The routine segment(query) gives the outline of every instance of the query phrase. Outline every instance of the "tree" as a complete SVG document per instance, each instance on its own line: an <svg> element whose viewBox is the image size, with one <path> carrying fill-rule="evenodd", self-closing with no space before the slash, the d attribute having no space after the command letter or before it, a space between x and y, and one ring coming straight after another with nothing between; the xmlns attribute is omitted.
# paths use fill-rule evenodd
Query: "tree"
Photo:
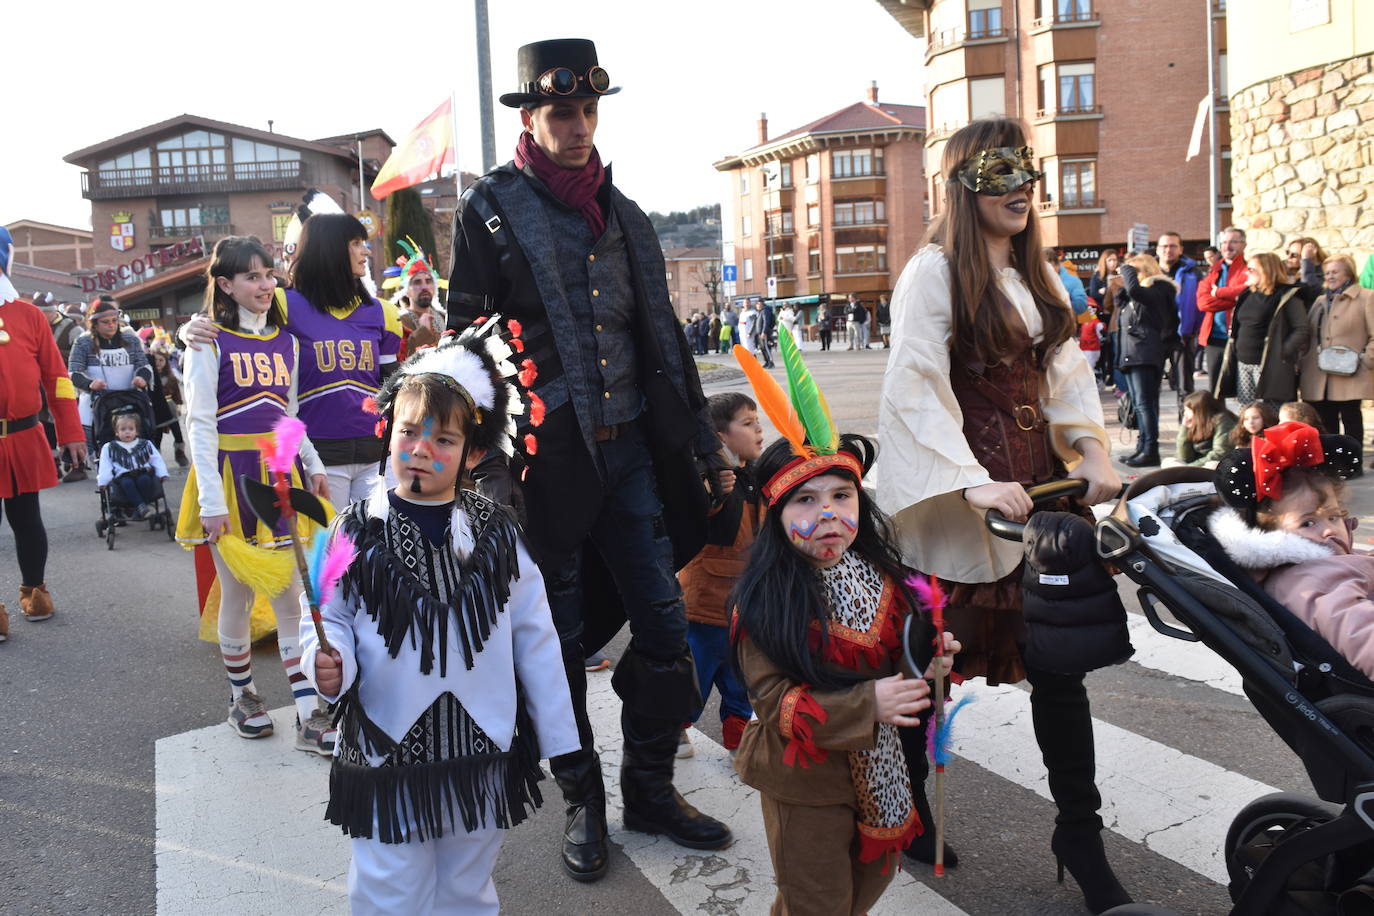
<svg viewBox="0 0 1374 916"><path fill-rule="evenodd" d="M720 299L720 292L722 284L722 275L721 262L716 260L708 260L699 264L692 269L692 273L698 280L706 293L711 304L711 312L719 313L721 304Z"/></svg>
<svg viewBox="0 0 1374 916"><path fill-rule="evenodd" d="M406 253L395 242L408 237L423 250L431 266L435 267L436 243L430 214L424 205L421 195L413 188L404 188L392 193L387 199L384 239L386 259L384 266L390 266Z"/></svg>

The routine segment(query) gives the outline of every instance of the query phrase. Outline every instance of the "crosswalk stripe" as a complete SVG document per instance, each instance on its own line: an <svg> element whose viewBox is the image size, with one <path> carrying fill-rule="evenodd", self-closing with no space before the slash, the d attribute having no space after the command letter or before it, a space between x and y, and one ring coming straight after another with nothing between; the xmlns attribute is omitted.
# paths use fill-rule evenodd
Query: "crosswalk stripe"
<svg viewBox="0 0 1374 916"><path fill-rule="evenodd" d="M1130 661L1142 666L1180 678L1200 683L1231 694L1243 695L1242 681L1238 672L1210 649L1200 643L1193 643L1167 636L1157 632L1142 614L1128 614L1127 618L1131 641L1136 650Z"/></svg>
<svg viewBox="0 0 1374 916"><path fill-rule="evenodd" d="M621 701L612 689L609 677L589 677L588 706L605 772L611 837L681 914L728 913L737 916L761 916L769 911L775 896L775 885L757 793L738 779L727 750L695 728L690 732L696 755L676 762L674 784L687 800L702 811L722 820L730 826L735 840L727 849L709 852L690 851L663 839L623 829L618 775L621 756L620 717ZM901 869L871 914L879 916L919 913L931 916L960 916L963 911Z"/></svg>
<svg viewBox="0 0 1374 916"><path fill-rule="evenodd" d="M1247 803L1276 790L1260 782L1106 722L1094 718L1098 785L1103 797L1102 817L1110 830L1221 884L1228 880L1221 848L1232 818ZM990 688L981 682L968 682L955 693L972 692L976 700L966 706L955 721L952 752L1049 800L1047 776L1038 753L1032 728L1028 693L1009 684ZM951 765L947 792L958 792L957 763Z"/></svg>

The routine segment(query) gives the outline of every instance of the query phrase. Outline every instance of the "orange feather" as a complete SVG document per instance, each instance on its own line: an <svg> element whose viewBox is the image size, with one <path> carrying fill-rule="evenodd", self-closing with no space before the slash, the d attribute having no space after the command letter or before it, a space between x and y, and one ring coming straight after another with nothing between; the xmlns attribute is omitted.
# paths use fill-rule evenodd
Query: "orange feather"
<svg viewBox="0 0 1374 916"><path fill-rule="evenodd" d="M733 353L753 388L759 405L781 435L789 441L795 454L808 457L814 452L806 443L805 429L782 387L764 369L753 355L741 345L735 344Z"/></svg>

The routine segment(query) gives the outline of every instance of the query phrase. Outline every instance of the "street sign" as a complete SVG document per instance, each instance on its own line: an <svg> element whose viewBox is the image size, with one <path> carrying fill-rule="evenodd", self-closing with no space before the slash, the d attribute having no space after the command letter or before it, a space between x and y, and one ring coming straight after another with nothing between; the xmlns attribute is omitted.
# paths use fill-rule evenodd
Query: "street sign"
<svg viewBox="0 0 1374 916"><path fill-rule="evenodd" d="M776 298L777 292L777 276L769 276L767 279L767 297L771 299Z"/></svg>
<svg viewBox="0 0 1374 916"><path fill-rule="evenodd" d="M1149 247L1149 230L1147 224L1135 223L1127 237L1126 248L1128 253L1146 251Z"/></svg>
<svg viewBox="0 0 1374 916"><path fill-rule="evenodd" d="M722 281L732 283L737 281L737 266L734 264L723 264L721 269L722 271Z"/></svg>

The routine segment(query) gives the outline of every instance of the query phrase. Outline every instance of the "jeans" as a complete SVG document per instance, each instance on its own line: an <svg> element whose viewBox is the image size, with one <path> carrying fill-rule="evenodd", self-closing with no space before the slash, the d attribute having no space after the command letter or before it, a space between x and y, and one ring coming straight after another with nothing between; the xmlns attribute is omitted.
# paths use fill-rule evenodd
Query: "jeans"
<svg viewBox="0 0 1374 916"><path fill-rule="evenodd" d="M1225 353L1225 340L1219 345L1208 343L1205 347L1204 359L1210 388L1215 394L1224 369L1223 360Z"/></svg>
<svg viewBox="0 0 1374 916"><path fill-rule="evenodd" d="M1155 366L1134 366L1124 370L1128 387L1129 395L1136 410L1139 432L1138 449L1141 453L1158 454L1159 398L1162 375L1161 367Z"/></svg>
<svg viewBox="0 0 1374 916"><path fill-rule="evenodd" d="M720 717L722 721L732 715L748 720L752 715L752 707L749 701L747 691L730 661L731 650L728 627L689 621L687 638L693 657L704 704L713 685L720 694ZM695 723L700 715L700 710L691 719Z"/></svg>
<svg viewBox="0 0 1374 916"><path fill-rule="evenodd" d="M134 507L155 502L158 496L158 486L156 478L150 470L136 470L121 475L111 480L115 492L125 505Z"/></svg>
<svg viewBox="0 0 1374 916"><path fill-rule="evenodd" d="M663 520L650 453L637 424L629 424L619 437L598 444L606 472L602 503L589 538L604 560L621 595L636 651L656 661L668 662L682 655L686 647L687 620L681 591L674 572L672 547ZM579 638L583 629L582 546L562 556L549 557L541 566L555 628L563 642Z"/></svg>
<svg viewBox="0 0 1374 916"><path fill-rule="evenodd" d="M1197 350L1196 334L1192 335L1181 335L1172 353L1170 369L1171 384L1174 391L1185 394L1193 392Z"/></svg>

